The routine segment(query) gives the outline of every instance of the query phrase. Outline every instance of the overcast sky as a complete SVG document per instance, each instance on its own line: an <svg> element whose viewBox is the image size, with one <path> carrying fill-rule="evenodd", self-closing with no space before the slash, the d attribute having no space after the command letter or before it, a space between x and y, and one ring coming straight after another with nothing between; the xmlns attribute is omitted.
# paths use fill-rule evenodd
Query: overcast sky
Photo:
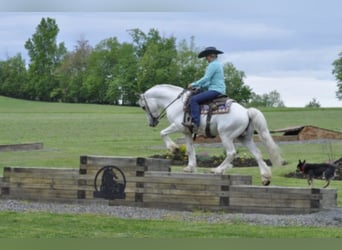
<svg viewBox="0 0 342 250"><path fill-rule="evenodd" d="M0 13L0 61L20 53L27 59L27 52L23 45L33 34L42 17L55 18L60 30L57 42L64 42L69 50L73 50L78 40L83 36L93 47L102 40L111 37L117 37L120 42L132 42L127 30L137 28L147 32L152 28L156 28L165 36L175 36L178 41L194 36L196 45L201 48L208 46L215 46L226 53L219 58L223 62L232 62L237 69L244 71L246 75L245 82L258 94L268 93L273 90L277 90L287 107L302 107L315 97L323 107L342 107L342 102L336 99L337 84L332 72L332 63L342 51L342 1L338 0L284 0L274 1L266 0L214 1L192 0L186 1L174 0L168 4L164 1L150 0L137 0L115 1L106 0L88 1L41 1L15 0L7 1L1 0Z"/></svg>

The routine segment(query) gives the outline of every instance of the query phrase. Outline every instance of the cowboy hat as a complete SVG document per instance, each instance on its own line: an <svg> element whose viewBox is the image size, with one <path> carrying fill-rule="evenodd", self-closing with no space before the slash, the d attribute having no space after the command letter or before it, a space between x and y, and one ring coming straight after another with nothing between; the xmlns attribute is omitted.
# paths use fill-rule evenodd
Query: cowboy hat
<svg viewBox="0 0 342 250"><path fill-rule="evenodd" d="M221 51L216 49L216 47L208 47L206 48L202 51L199 53L198 58L206 57L208 55L215 54L218 55L216 54L221 54L225 53Z"/></svg>

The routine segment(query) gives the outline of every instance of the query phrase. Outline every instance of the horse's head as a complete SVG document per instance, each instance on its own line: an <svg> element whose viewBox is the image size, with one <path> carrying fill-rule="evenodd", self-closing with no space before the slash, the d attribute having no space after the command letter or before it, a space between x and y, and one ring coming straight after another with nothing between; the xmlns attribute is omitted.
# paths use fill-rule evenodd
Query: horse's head
<svg viewBox="0 0 342 250"><path fill-rule="evenodd" d="M173 110L174 106L173 104L180 100L183 95L186 91L181 87L166 84L156 85L151 88L144 93L140 95L139 102L140 107L146 112L150 127L154 127L157 126L159 122L163 117L167 115L167 112L177 112L177 114L182 115L178 110ZM181 108L183 107L178 105L177 108Z"/></svg>
<svg viewBox="0 0 342 250"><path fill-rule="evenodd" d="M138 102L140 107L146 112L148 121L149 122L149 126L154 127L155 127L158 125L160 116L159 111L158 105L157 104L153 98L147 98L145 94L141 94Z"/></svg>

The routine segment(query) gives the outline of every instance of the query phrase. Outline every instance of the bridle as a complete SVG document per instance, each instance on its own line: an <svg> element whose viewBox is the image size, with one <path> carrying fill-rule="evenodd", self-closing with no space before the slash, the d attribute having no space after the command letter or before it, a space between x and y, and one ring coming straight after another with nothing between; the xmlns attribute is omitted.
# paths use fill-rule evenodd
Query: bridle
<svg viewBox="0 0 342 250"><path fill-rule="evenodd" d="M150 124L150 126L155 127L159 124L159 122L166 114L166 110L175 102L182 97L182 95L188 90L184 89L183 90L173 101L172 101L163 109L157 117L153 116L152 112L151 111L145 96L143 93L141 96L146 106L142 107L148 114L152 119L152 124Z"/></svg>

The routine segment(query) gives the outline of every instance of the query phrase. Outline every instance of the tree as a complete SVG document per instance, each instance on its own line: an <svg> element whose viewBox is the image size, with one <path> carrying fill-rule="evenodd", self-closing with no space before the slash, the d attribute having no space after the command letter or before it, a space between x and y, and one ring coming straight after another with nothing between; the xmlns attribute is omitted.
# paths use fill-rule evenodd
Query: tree
<svg viewBox="0 0 342 250"><path fill-rule="evenodd" d="M136 92L138 92L137 85L137 80L136 76L137 72L137 59L134 53L134 48L132 44L124 43L119 45L117 53L119 54L117 64L113 68L113 73L109 80L109 83L106 95L106 99L108 103L112 103L124 105L135 105L137 100Z"/></svg>
<svg viewBox="0 0 342 250"><path fill-rule="evenodd" d="M178 45L177 50L177 58L178 74L177 81L176 85L183 87L186 87L190 83L202 77L205 70L207 64L205 60L199 60L198 57L199 49L195 45L194 37L191 37L189 45L185 39L181 41Z"/></svg>
<svg viewBox="0 0 342 250"><path fill-rule="evenodd" d="M339 58L334 61L333 64L334 68L333 70L333 74L334 74L337 81L337 85L338 89L336 92L336 95L337 99L342 100L342 51L339 55Z"/></svg>
<svg viewBox="0 0 342 250"><path fill-rule="evenodd" d="M252 91L250 87L244 84L243 78L245 77L245 73L242 71L237 70L232 63L226 63L224 66L224 72L225 80L227 91L227 95L238 102L242 103L243 104L247 104L249 101L252 95Z"/></svg>
<svg viewBox="0 0 342 250"><path fill-rule="evenodd" d="M253 92L252 95L250 103L249 101L249 106L262 107L285 107L284 103L281 99L281 97L279 93L275 90L274 90L266 94L259 95Z"/></svg>
<svg viewBox="0 0 342 250"><path fill-rule="evenodd" d="M31 99L50 100L52 99L50 95L54 88L58 87L58 82L54 74L57 67L59 65L67 51L63 43L57 44L57 37L59 30L55 20L50 18L42 18L40 24L37 26L36 31L31 38L26 41L25 46L30 57L29 72L29 94Z"/></svg>
<svg viewBox="0 0 342 250"><path fill-rule="evenodd" d="M309 103L304 106L307 108L320 108L321 106L317 99L315 98L313 98Z"/></svg>
<svg viewBox="0 0 342 250"><path fill-rule="evenodd" d="M138 66L136 75L137 81L137 88L138 92L143 92L154 85L164 83L175 83L177 79L177 72L178 70L176 62L177 52L175 43L176 39L173 37L165 38L167 37L162 37L156 29L152 29L146 34L139 29L129 30L133 40L133 44L137 58Z"/></svg>
<svg viewBox="0 0 342 250"><path fill-rule="evenodd" d="M114 69L118 62L118 58L120 57L118 50L119 50L120 44L115 36L101 41L93 50L90 54L88 60L88 65L85 78L81 88L81 92L82 98L88 102L93 103L107 103L107 93L108 87L114 75Z"/></svg>
<svg viewBox="0 0 342 250"><path fill-rule="evenodd" d="M27 72L25 66L25 61L20 54L18 54L10 59L9 57L7 61L0 62L0 94L12 97L21 98L25 98L25 86L27 79Z"/></svg>
<svg viewBox="0 0 342 250"><path fill-rule="evenodd" d="M280 93L275 90L272 91L268 93L270 94L266 94L265 97L266 103L266 107L285 107L284 103L281 99Z"/></svg>
<svg viewBox="0 0 342 250"><path fill-rule="evenodd" d="M74 51L67 53L60 65L56 70L56 74L60 83L58 88L55 88L52 93L52 98L57 99L68 102L82 102L86 101L81 97L80 89L82 85L85 78L85 73L87 69L88 59L91 52L92 48L89 44L88 40L82 38L78 41Z"/></svg>

